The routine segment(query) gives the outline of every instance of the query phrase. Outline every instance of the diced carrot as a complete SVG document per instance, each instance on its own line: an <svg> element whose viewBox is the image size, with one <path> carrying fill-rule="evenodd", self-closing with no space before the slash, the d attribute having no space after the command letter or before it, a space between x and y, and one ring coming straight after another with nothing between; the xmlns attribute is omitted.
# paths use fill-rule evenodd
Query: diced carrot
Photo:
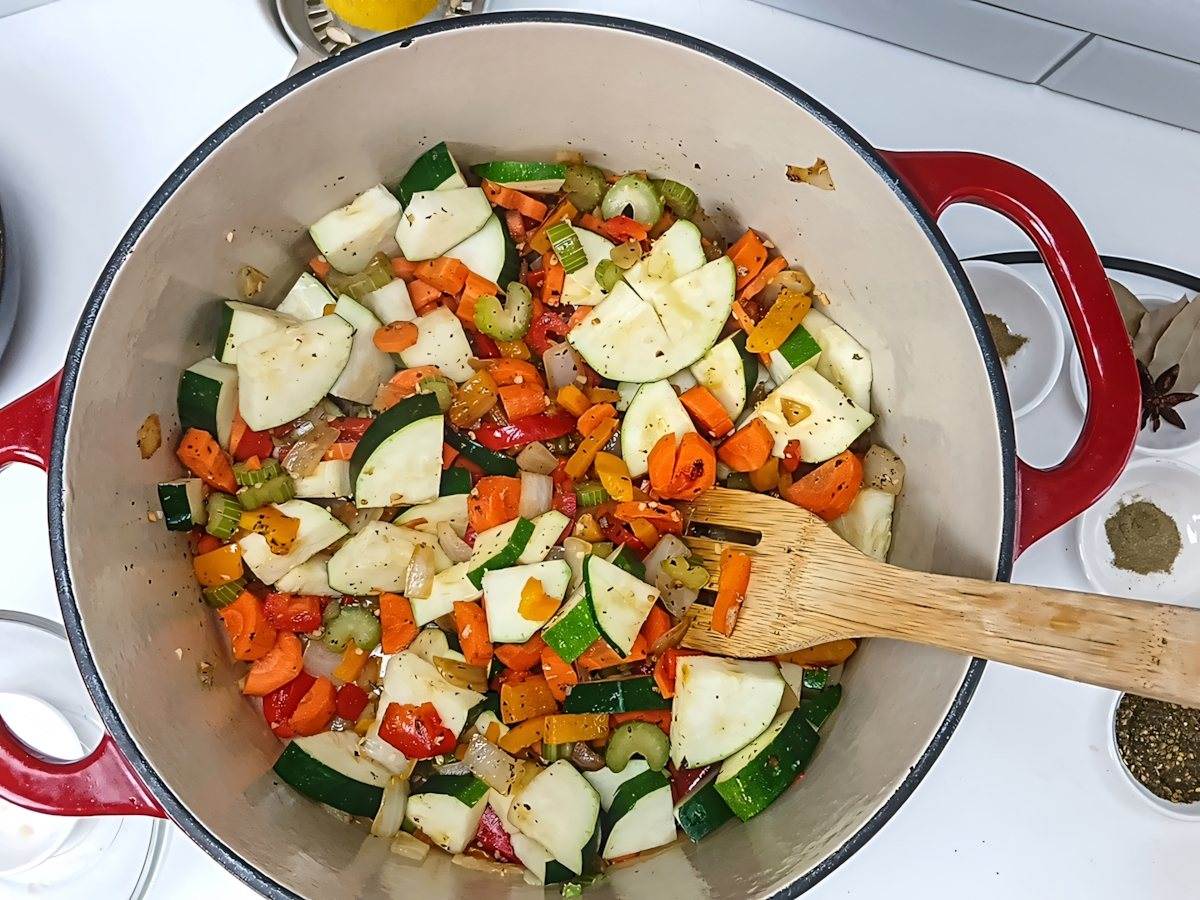
<svg viewBox="0 0 1200 900"><path fill-rule="evenodd" d="M323 255L318 254L309 260L308 265L318 279L324 280L332 270L331 264L327 261Z"/></svg>
<svg viewBox="0 0 1200 900"><path fill-rule="evenodd" d="M654 525L658 530L669 533L679 534L683 531L682 515L679 509L664 503L652 501L630 501L616 504L612 514L619 520L629 522L635 519L643 519Z"/></svg>
<svg viewBox="0 0 1200 900"><path fill-rule="evenodd" d="M776 659L782 662L790 662L796 665L814 667L825 667L839 665L845 662L854 652L857 646L857 641L850 639L841 639L800 650L777 655Z"/></svg>
<svg viewBox="0 0 1200 900"><path fill-rule="evenodd" d="M527 195L513 189L496 184L485 179L481 184L485 194L492 203L503 208L516 211L526 217L540 222L546 217L548 210L545 204Z"/></svg>
<svg viewBox="0 0 1200 900"><path fill-rule="evenodd" d="M676 449L674 434L664 435L653 447L647 461L651 488L654 495L667 499L694 500L702 493L714 486L716 477L716 456L710 444L696 432L686 432Z"/></svg>
<svg viewBox="0 0 1200 900"><path fill-rule="evenodd" d="M671 629L672 625L671 617L663 607L656 603L652 607L648 616L643 624L640 632L645 638L648 646L652 647L659 639Z"/></svg>
<svg viewBox="0 0 1200 900"><path fill-rule="evenodd" d="M599 218L591 213L584 213L579 217L578 226L599 235L606 236L603 220Z"/></svg>
<svg viewBox="0 0 1200 900"><path fill-rule="evenodd" d="M324 460L342 460L347 461L351 459L359 441L338 441L331 445L326 451L322 458Z"/></svg>
<svg viewBox="0 0 1200 900"><path fill-rule="evenodd" d="M332 673L332 677L344 683L355 681L369 658L369 654L360 649L354 641L350 641L343 653L342 659Z"/></svg>
<svg viewBox="0 0 1200 900"><path fill-rule="evenodd" d="M455 312L465 328L469 331L478 331L478 327L475 321L475 315L479 296L474 294L468 294L465 290L460 297L458 305Z"/></svg>
<svg viewBox="0 0 1200 900"><path fill-rule="evenodd" d="M419 632L410 601L404 596L384 591L379 597L380 622L382 635L381 640L383 654L390 654L403 651L410 645Z"/></svg>
<svg viewBox="0 0 1200 900"><path fill-rule="evenodd" d="M248 430L248 427L241 415L239 410L235 410L234 417L231 429L229 451L231 455L236 454L238 446Z"/></svg>
<svg viewBox="0 0 1200 900"><path fill-rule="evenodd" d="M573 384L569 384L562 387L557 394L556 402L568 412L577 417L583 415L593 403L589 399L580 388Z"/></svg>
<svg viewBox="0 0 1200 900"><path fill-rule="evenodd" d="M649 478L651 490L657 494L662 495L669 490L675 467L677 438L673 432L668 432L659 438L651 450L647 460Z"/></svg>
<svg viewBox="0 0 1200 900"><path fill-rule="evenodd" d="M494 654L506 668L518 672L525 672L541 664L543 649L546 645L539 632L523 644L500 644L495 647Z"/></svg>
<svg viewBox="0 0 1200 900"><path fill-rule="evenodd" d="M416 272L416 278L446 294L458 294L464 287L469 270L465 264L456 258L443 256L438 258L417 263Z"/></svg>
<svg viewBox="0 0 1200 900"><path fill-rule="evenodd" d="M497 392L503 405L505 413L509 420L515 420L544 413L548 404L548 400L539 382L501 386Z"/></svg>
<svg viewBox="0 0 1200 900"><path fill-rule="evenodd" d="M380 350L386 353L399 353L411 347L417 342L419 333L417 327L413 322L405 321L396 321L382 326L376 330L373 336L373 344Z"/></svg>
<svg viewBox="0 0 1200 900"><path fill-rule="evenodd" d="M708 388L698 384L683 393L680 397L680 401L693 419L713 437L722 437L733 430L733 422L722 404Z"/></svg>
<svg viewBox="0 0 1200 900"><path fill-rule="evenodd" d="M585 436L590 435L604 421L615 418L616 414L615 407L609 403L601 403L589 407L584 413L580 415L576 426L578 431Z"/></svg>
<svg viewBox="0 0 1200 900"><path fill-rule="evenodd" d="M410 299L415 310L419 315L423 315L436 307L442 292L436 287L418 279L414 279L408 285Z"/></svg>
<svg viewBox="0 0 1200 900"><path fill-rule="evenodd" d="M643 710L610 714L610 727L614 729L627 722L635 721L642 722L648 722L657 726L669 735L671 722L671 710Z"/></svg>
<svg viewBox="0 0 1200 900"><path fill-rule="evenodd" d="M275 644L277 631L266 619L262 602L249 591L243 591L234 602L221 609L218 613L229 635L235 660L248 661L258 660L267 655Z"/></svg>
<svg viewBox="0 0 1200 900"><path fill-rule="evenodd" d="M501 686L500 695L501 719L506 725L557 712L558 706L545 678L541 674L518 682L506 682Z"/></svg>
<svg viewBox="0 0 1200 900"><path fill-rule="evenodd" d="M749 473L761 468L770 457L774 446L774 439L769 429L761 419L753 418L721 444L717 452L718 458L733 471Z"/></svg>
<svg viewBox="0 0 1200 900"><path fill-rule="evenodd" d="M278 632L273 648L265 656L255 661L245 679L241 692L251 696L263 696L293 680L303 668L303 648L299 638L289 632Z"/></svg>
<svg viewBox="0 0 1200 900"><path fill-rule="evenodd" d="M211 487L231 494L236 493L237 485L234 475L231 461L212 435L205 431L195 428L189 428L183 436L176 454L185 467Z"/></svg>
<svg viewBox="0 0 1200 900"><path fill-rule="evenodd" d="M749 229L729 248L728 255L735 265L736 275L735 290L740 291L758 275L767 259L768 253L764 244L753 230Z"/></svg>
<svg viewBox="0 0 1200 900"><path fill-rule="evenodd" d="M527 248L541 254L549 253L551 245L545 231L555 223L565 220L572 220L579 212L569 199L564 199L543 219L538 227L529 237L527 241Z"/></svg>
<svg viewBox="0 0 1200 900"><path fill-rule="evenodd" d="M303 696L288 722L293 734L297 736L308 736L317 734L325 730L333 719L336 708L336 690L329 678L319 677Z"/></svg>
<svg viewBox="0 0 1200 900"><path fill-rule="evenodd" d="M443 443L442 452L442 469L445 470L449 469L459 455L459 451L454 447L447 443Z"/></svg>
<svg viewBox="0 0 1200 900"><path fill-rule="evenodd" d="M486 616L482 608L478 603L466 601L456 601L453 605L455 624L463 654L468 664L485 667L490 663L493 653L493 647L490 640Z"/></svg>
<svg viewBox="0 0 1200 900"><path fill-rule="evenodd" d="M525 242L527 235L527 229L523 218L519 211L515 210L506 210L505 219L509 234L514 243L519 244Z"/></svg>
<svg viewBox="0 0 1200 900"><path fill-rule="evenodd" d="M479 298L485 296L499 296L501 288L492 282L468 270L465 282L459 299L459 303L456 314L468 330L478 330L475 321L475 310Z"/></svg>
<svg viewBox="0 0 1200 900"><path fill-rule="evenodd" d="M409 283L415 276L416 268L418 264L410 261L401 256L391 258L390 262L392 273L397 278Z"/></svg>
<svg viewBox="0 0 1200 900"><path fill-rule="evenodd" d="M541 287L540 298L543 303L553 306L558 304L565 284L565 268L556 260L551 263L548 259L548 255L544 255L543 271L545 272Z"/></svg>
<svg viewBox="0 0 1200 900"><path fill-rule="evenodd" d="M390 408L400 401L418 393L420 382L426 378L442 377L440 370L435 366L418 366L398 371L391 379L380 386L377 391L376 398L373 405L375 409L382 411Z"/></svg>
<svg viewBox="0 0 1200 900"><path fill-rule="evenodd" d="M861 460L850 450L846 450L781 490L782 497L814 513L826 521L832 521L846 512L861 489L863 481L863 468Z"/></svg>
<svg viewBox="0 0 1200 900"><path fill-rule="evenodd" d="M469 525L478 534L517 517L519 513L521 481L517 477L492 475L481 478L475 485L468 498Z"/></svg>
<svg viewBox="0 0 1200 900"><path fill-rule="evenodd" d="M493 360L489 360L487 364L487 371L498 386L533 384L540 386L542 382L540 373L533 364L525 360L510 358L501 358Z"/></svg>
<svg viewBox="0 0 1200 900"><path fill-rule="evenodd" d="M787 260L782 257L776 257L766 264L755 278L746 285L738 296L738 300L743 302L754 297L762 291L772 279L787 267Z"/></svg>
<svg viewBox="0 0 1200 900"><path fill-rule="evenodd" d="M578 682L578 677L573 667L562 659L553 648L543 643L540 662L543 675L552 694L560 703L565 700L568 687Z"/></svg>
<svg viewBox="0 0 1200 900"><path fill-rule="evenodd" d="M726 548L721 555L717 595L711 618L711 627L713 631L726 636L731 635L741 606L745 599L750 577L751 559L749 555L741 551L730 548Z"/></svg>

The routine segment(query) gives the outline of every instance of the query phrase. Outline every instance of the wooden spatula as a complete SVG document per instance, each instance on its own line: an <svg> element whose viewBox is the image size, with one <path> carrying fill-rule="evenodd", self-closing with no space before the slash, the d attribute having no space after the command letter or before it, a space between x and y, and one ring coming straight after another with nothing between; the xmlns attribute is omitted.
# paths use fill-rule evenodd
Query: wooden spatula
<svg viewBox="0 0 1200 900"><path fill-rule="evenodd" d="M752 556L750 588L730 638L710 630L710 608L697 605L683 645L736 657L765 657L843 638L885 637L931 645L1071 679L1192 706L1200 706L1200 610L1099 595L911 571L873 560L844 541L818 517L786 501L748 492L715 488L690 505L685 542L704 562L716 586L722 548L735 545Z"/></svg>

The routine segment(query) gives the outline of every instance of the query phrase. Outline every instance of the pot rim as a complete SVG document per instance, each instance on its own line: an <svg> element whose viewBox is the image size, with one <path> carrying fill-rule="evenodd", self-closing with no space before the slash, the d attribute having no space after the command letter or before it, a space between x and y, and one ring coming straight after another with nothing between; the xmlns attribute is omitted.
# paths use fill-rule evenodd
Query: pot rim
<svg viewBox="0 0 1200 900"><path fill-rule="evenodd" d="M976 337L989 379L997 413L1002 462L1002 526L996 578L1007 581L1012 569L1017 501L1017 463L1013 417L1000 363L990 341L984 315L957 258L937 224L874 146L825 106L787 80L729 50L667 28L606 15L552 11L515 11L431 22L377 37L292 75L243 107L205 139L166 179L135 218L104 267L82 313L67 354L55 422L48 485L48 519L52 562L64 623L84 682L108 731L127 760L173 820L200 847L227 870L255 890L269 897L302 899L236 853L196 818L159 776L135 742L102 681L75 602L65 546L64 447L79 370L96 318L111 286L143 232L177 189L215 149L257 115L327 72L370 53L409 45L416 39L461 29L514 24L562 24L613 30L657 39L707 56L770 87L818 119L859 154L893 191L933 245L960 297ZM789 900L807 891L841 865L882 828L914 791L941 753L958 724L982 676L985 660L973 658L944 719L897 789L860 828L827 857L773 894L771 900Z"/></svg>

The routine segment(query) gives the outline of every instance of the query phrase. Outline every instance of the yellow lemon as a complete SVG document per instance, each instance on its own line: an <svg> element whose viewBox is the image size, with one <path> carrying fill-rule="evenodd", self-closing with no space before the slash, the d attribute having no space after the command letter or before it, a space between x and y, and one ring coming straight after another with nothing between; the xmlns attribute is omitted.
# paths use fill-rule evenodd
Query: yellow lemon
<svg viewBox="0 0 1200 900"><path fill-rule="evenodd" d="M418 21L431 12L437 4L437 0L326 0L326 6L336 15L350 25L380 32L394 30L406 27Z"/></svg>

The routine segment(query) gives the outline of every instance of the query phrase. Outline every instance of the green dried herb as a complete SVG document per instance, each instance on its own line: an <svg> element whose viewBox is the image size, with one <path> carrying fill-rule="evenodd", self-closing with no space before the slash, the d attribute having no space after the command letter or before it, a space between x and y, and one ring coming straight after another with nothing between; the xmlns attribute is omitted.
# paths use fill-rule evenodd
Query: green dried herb
<svg viewBox="0 0 1200 900"><path fill-rule="evenodd" d="M1132 503L1122 504L1105 522L1105 531L1114 559L1114 565L1119 569L1145 575L1154 572L1169 572L1182 549L1182 543L1178 526L1171 517L1150 501L1139 500Z"/></svg>
<svg viewBox="0 0 1200 900"><path fill-rule="evenodd" d="M1118 704L1115 723L1117 747L1124 762L1133 776L1156 796L1174 803L1200 803L1200 710L1125 693Z"/></svg>
<svg viewBox="0 0 1200 900"><path fill-rule="evenodd" d="M996 314L986 313L985 320L992 338L1003 363L1007 363L1011 357L1016 354L1028 341L1028 337L1012 332L1006 322Z"/></svg>

